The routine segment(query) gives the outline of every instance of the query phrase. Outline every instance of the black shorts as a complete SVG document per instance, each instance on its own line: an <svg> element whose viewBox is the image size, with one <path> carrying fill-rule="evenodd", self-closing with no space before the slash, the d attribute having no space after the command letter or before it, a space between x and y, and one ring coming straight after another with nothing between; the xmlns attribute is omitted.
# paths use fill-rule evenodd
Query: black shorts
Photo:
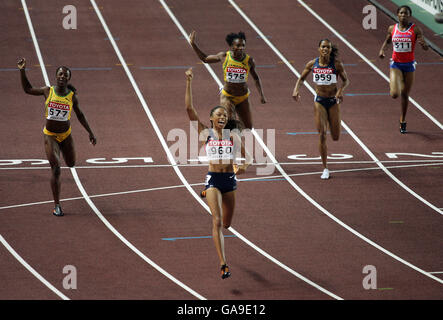
<svg viewBox="0 0 443 320"><path fill-rule="evenodd" d="M327 110L334 105L337 104L337 101L335 97L329 97L329 98L318 96L316 94L314 101L319 103Z"/></svg>
<svg viewBox="0 0 443 320"><path fill-rule="evenodd" d="M233 191L237 189L237 185L235 173L231 172L208 172L206 176L205 183L205 190L209 188L217 188L222 194Z"/></svg>

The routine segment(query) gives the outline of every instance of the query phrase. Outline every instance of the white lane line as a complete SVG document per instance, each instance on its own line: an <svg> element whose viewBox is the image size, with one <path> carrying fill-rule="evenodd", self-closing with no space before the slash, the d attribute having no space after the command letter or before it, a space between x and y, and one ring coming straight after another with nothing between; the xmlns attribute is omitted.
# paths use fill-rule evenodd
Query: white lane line
<svg viewBox="0 0 443 320"><path fill-rule="evenodd" d="M294 188L316 207L326 215L340 225L361 239L400 262L413 269L434 280L443 284L443 280L436 277L421 269L396 255L364 236L337 218L316 202L306 193L290 178L288 176L278 164L276 164L277 168ZM268 45L295 74L299 77L300 75L292 66L288 61L279 51L237 5L234 1L228 0L235 9L262 38ZM365 147L354 133L346 125L346 131L360 144L383 171L392 175L369 150ZM315 95L314 89L305 82L305 84L311 92ZM271 153L267 153L273 162L275 159ZM265 150L267 149L262 141L258 140L259 142ZM434 206L433 206L439 213L443 213L443 212ZM343 121L341 125L345 125ZM398 182L402 182L397 179Z"/></svg>
<svg viewBox="0 0 443 320"><path fill-rule="evenodd" d="M71 300L56 288L43 277L18 254L8 243L0 233L0 241L5 247L14 257L17 260L34 276L40 281L47 287L63 300Z"/></svg>
<svg viewBox="0 0 443 320"><path fill-rule="evenodd" d="M331 31L344 43L353 51L373 69L389 83L389 78L358 50L338 32L312 9L301 0L297 0L302 6L318 20ZM441 129L443 130L443 124L442 124L411 97L409 97L409 101L412 103L435 124Z"/></svg>
<svg viewBox="0 0 443 320"><path fill-rule="evenodd" d="M123 67L144 110L155 131L160 142L167 156L169 162L173 165L172 167L182 182L190 193L210 215L210 209L195 191L191 187L177 165L175 160L169 149L165 140L147 104L122 55L118 47L113 39L112 35L100 11L97 7L94 0L90 0L102 24L119 59L120 63ZM230 226L229 230L254 249L272 261L292 274L315 287L321 291L336 299L343 299L322 288L308 279L293 270L280 262L244 237L231 227ZM163 1L160 1L163 6L170 13L171 19L173 16Z"/></svg>
<svg viewBox="0 0 443 320"><path fill-rule="evenodd" d="M59 297L64 300L71 300L67 296L62 293L43 277L31 266L13 249L0 233L0 241L3 245L13 257L31 273L35 277L53 292ZM22 4L30 32L34 42L36 39L34 31L25 0L22 0ZM41 57L39 55L39 60ZM41 62L42 64L42 59Z"/></svg>
<svg viewBox="0 0 443 320"><path fill-rule="evenodd" d="M373 160L387 175L405 190L432 209L441 215L443 215L443 211L419 195L407 186L390 172L382 163L357 136L347 125L343 120L341 123L344 128L361 147ZM283 55L264 35L261 31L237 5L233 0L228 0L231 4L237 11L248 23L262 38L262 39L274 52L287 66L299 79L300 73L295 69ZM311 92L315 96L316 94L314 89L305 81L304 84Z"/></svg>
<svg viewBox="0 0 443 320"><path fill-rule="evenodd" d="M70 168L70 169L78 188L86 201L89 205L93 211L108 228L112 232L126 245L146 262L172 281L199 299L204 300L205 298L178 280L148 258L134 246L117 231L103 216L91 200L83 187L81 182L78 176L75 168ZM37 40L35 34L25 1L26 0L22 0L23 7L26 14L27 19L33 40L35 48L37 54L44 79L47 86L50 86L46 70Z"/></svg>
<svg viewBox="0 0 443 320"><path fill-rule="evenodd" d="M138 193L154 191L158 191L171 189L182 188L187 187L184 185L176 185L174 186L159 187L140 189L136 190L107 193L103 194L89 195L90 198L94 198L115 196ZM48 200L46 201L34 202L0 207L0 210L11 209L21 207L32 206L53 203L53 200ZM329 171L336 174L341 173L363 171L378 170L382 170L378 167L368 167L364 168L351 169L333 170ZM279 179L284 177L280 175L271 176L239 179L237 181L244 182L260 180L266 180ZM408 165L396 166L388 167L395 169L400 168L423 167L433 166L441 164L432 164L424 164ZM290 177L313 175L317 175L321 174L321 170L320 172L309 172L292 174L288 174L289 178ZM66 201L83 200L85 197L74 197L59 200L62 202ZM194 187L197 186L203 186L205 183L190 183L189 185Z"/></svg>

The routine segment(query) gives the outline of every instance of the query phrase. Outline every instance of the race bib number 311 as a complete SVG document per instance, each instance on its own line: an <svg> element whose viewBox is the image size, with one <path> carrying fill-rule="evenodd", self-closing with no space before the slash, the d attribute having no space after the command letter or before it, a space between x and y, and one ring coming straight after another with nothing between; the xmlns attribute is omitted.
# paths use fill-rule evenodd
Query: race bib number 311
<svg viewBox="0 0 443 320"><path fill-rule="evenodd" d="M396 52L411 52L412 50L412 44L409 40L408 42L393 42L393 50Z"/></svg>

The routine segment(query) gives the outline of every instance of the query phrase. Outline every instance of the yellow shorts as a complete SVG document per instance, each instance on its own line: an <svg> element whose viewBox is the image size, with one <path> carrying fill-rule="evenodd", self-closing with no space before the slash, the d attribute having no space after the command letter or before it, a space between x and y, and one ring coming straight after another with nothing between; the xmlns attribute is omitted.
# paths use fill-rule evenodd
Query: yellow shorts
<svg viewBox="0 0 443 320"><path fill-rule="evenodd" d="M228 93L223 89L222 89L221 93L225 96L229 98L231 102L235 105L237 105L244 101L248 98L250 94L249 89L246 95L240 96L235 96Z"/></svg>
<svg viewBox="0 0 443 320"><path fill-rule="evenodd" d="M46 127L44 127L43 132L46 135L50 136L54 136L56 139L56 141L60 143L66 139L71 133L71 126L66 132L60 133L54 133L47 130Z"/></svg>

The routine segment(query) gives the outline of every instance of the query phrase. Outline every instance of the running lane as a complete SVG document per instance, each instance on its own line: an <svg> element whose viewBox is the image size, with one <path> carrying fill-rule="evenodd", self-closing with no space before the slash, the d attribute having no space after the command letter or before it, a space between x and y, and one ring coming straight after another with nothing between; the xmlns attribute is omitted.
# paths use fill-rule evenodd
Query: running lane
<svg viewBox="0 0 443 320"><path fill-rule="evenodd" d="M145 263L117 239L97 218L84 200L62 202L66 216L56 219L51 213L53 203L4 209L0 210L0 233L23 259L60 291L72 299L192 299L192 295L183 290ZM46 2L44 6L32 1L28 4L45 62L52 82L57 65L69 65L72 69L73 77L72 81L79 91L80 104L98 138L98 144L95 149L88 143L87 134L73 115L72 123L77 152L78 164L85 164L86 157L117 156L129 151L137 152L130 142L130 136L118 145L120 150L111 148L118 140L105 138L110 129L102 123L106 118L113 117L109 106L120 108L122 115L125 107L124 101L133 98L132 92L125 97L123 92L111 105L105 93L116 89L121 70L116 66L114 56L99 53L105 40L89 7L76 3L80 23L90 24L90 28L67 31L61 27L62 16L62 5L55 1ZM1 135L2 159L44 159L42 131L43 123L43 99L24 94L20 84L18 70L0 72L2 88L8 89L3 96L5 108L1 108L2 119L7 119L1 129L8 134ZM9 26L11 41L2 42L3 69L16 68L17 59L23 56L27 58L29 80L35 86L43 86L44 82L24 15L17 2L14 6L2 4L0 20ZM50 173L48 169L28 170L2 170L1 175L2 205L13 205L51 199L49 183ZM36 280L22 267L13 272L7 272L11 267L18 264L2 246L1 250L2 262L1 278L9 277L1 291L2 299L18 298L25 299L38 297L42 299L58 299L48 288L46 293L36 284ZM80 195L69 170L62 170L62 198ZM67 275L63 271L65 266L75 266L77 273L77 289L65 289L62 282ZM112 70L102 70L99 76L95 70L76 71L75 67L100 67L104 65ZM100 183L105 171L91 176L81 180ZM136 117L128 113L127 123L135 122ZM94 45L90 40L98 37L102 41ZM103 77L109 81L109 86L103 88ZM69 41L59 41L69 37ZM109 153L103 154L108 147ZM29 279L29 286L24 284Z"/></svg>
<svg viewBox="0 0 443 320"><path fill-rule="evenodd" d="M393 281L398 290L370 292L372 297L379 296L401 297L407 295L407 284L400 280L399 272L418 285L424 281L427 285L413 294L423 297L438 293L439 287L434 281L426 278L396 262L356 238L323 216L300 196L285 182L261 182L241 185L239 191L237 214L235 218L234 227L253 241L301 273L327 284L326 288L333 288L335 292L344 293L346 297L368 297L369 293L361 287L362 269L368 262L368 258L385 271L386 280ZM128 20L139 22L145 28L137 28L133 25L121 26L117 20L119 16L116 8L117 4L112 2L113 12L102 3L107 22L114 36L120 39L118 44L126 60L133 63L132 72L144 95L148 99L151 110L159 121L162 132L168 132L176 127L187 131L188 125L183 105L184 87L184 71L190 65L194 66L196 77L194 84L194 99L200 115L210 111L206 104L214 104L218 102L216 94L217 87L214 81L200 64L192 51L167 15L160 9L156 11L156 2L150 2L143 5L139 3L126 11ZM224 48L224 35L233 30L223 30L224 21L237 21L238 25L235 29L241 28L252 33L246 25L227 4L213 3L200 6L205 13L192 11L181 1L167 3L187 30L196 29L201 36L203 29L207 32L200 41L207 47L218 51ZM205 172L194 167L183 171L190 182L200 182ZM244 255L235 255L235 247L229 247L226 251L234 269L239 259L248 264L253 260L244 261ZM252 55L267 64L265 56L270 57L268 50L263 44L257 48L248 43L248 45L267 54L260 55L257 51ZM159 45L151 47L143 47L142 53L134 50L134 42L143 43L146 39ZM267 94L270 100L282 92L273 87ZM255 113L258 128L266 121L259 113ZM164 83L168 83L168 92L164 91ZM268 268L268 264L259 264L260 268ZM285 154L279 154L277 159L286 158ZM266 80L265 71L260 70L262 77ZM345 266L351 268L354 272L347 272ZM257 99L252 97L252 103L257 103ZM297 224L290 223L297 218Z"/></svg>

